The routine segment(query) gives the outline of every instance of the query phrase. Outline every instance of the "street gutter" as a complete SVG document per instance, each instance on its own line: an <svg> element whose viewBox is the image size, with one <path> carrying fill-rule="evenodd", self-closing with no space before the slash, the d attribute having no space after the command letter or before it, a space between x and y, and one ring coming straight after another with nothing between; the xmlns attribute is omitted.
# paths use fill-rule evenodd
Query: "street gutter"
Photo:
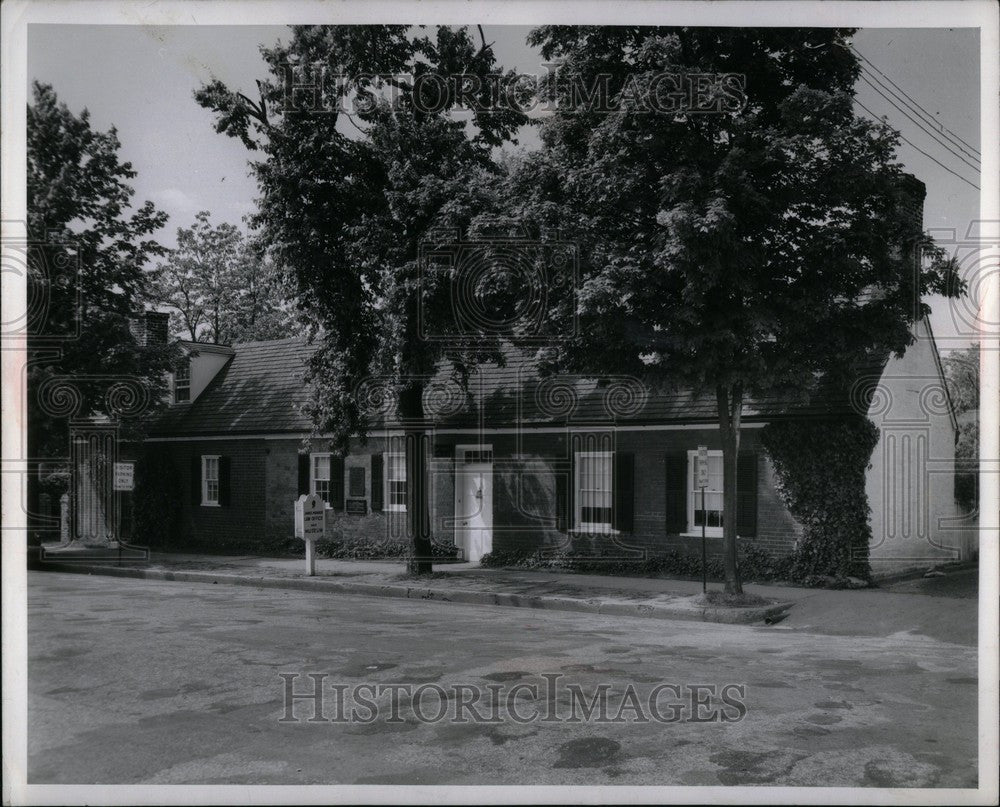
<svg viewBox="0 0 1000 807"><path fill-rule="evenodd" d="M552 595L526 595L507 592L469 589L451 589L419 585L336 581L318 577L297 577L255 576L205 571L190 571L111 566L97 563L44 563L40 570L147 580L258 587L262 588L335 593L449 603L468 604L673 620L699 621L732 624L747 624L779 620L794 603L785 602L749 607L727 607L707 606L695 603L696 596L681 596L666 602L657 602L655 598L629 600L599 596L580 598Z"/></svg>

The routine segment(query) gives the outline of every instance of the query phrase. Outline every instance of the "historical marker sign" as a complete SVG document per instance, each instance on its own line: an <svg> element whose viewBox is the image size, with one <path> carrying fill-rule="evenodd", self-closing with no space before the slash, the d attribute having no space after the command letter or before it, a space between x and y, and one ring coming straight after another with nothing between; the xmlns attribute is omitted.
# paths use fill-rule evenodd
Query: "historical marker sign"
<svg viewBox="0 0 1000 807"><path fill-rule="evenodd" d="M316 493L300 495L295 504L295 536L305 541L306 574L311 576L315 574L315 543L324 536L325 527L326 505L323 499Z"/></svg>
<svg viewBox="0 0 1000 807"><path fill-rule="evenodd" d="M114 462L114 482L113 487L114 491L130 491L134 490L134 474L135 462Z"/></svg>
<svg viewBox="0 0 1000 807"><path fill-rule="evenodd" d="M696 475L695 488L704 488L709 486L709 465L708 450L707 446L699 446L698 450L696 466Z"/></svg>
<svg viewBox="0 0 1000 807"><path fill-rule="evenodd" d="M325 503L321 497L316 494L302 494L295 503L295 519L296 537L308 542L321 539L324 533L325 519Z"/></svg>

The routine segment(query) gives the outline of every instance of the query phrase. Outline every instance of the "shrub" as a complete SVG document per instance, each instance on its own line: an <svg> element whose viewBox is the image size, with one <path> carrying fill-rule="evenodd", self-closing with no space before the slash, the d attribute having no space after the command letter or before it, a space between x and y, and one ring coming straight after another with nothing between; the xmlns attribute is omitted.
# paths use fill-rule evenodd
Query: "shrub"
<svg viewBox="0 0 1000 807"><path fill-rule="evenodd" d="M556 552L549 550L500 549L483 556L481 564L488 568L547 569L570 571L578 573L649 577L670 576L700 578L702 573L700 554L671 550L634 558L602 558L593 554L570 551ZM743 542L739 548L741 569L744 579L763 581L786 578L790 563L782 558L776 558L760 546ZM708 557L708 577L716 581L724 576L723 562L718 556Z"/></svg>
<svg viewBox="0 0 1000 807"><path fill-rule="evenodd" d="M353 537L349 539L339 538L326 539L317 541L317 556L336 559L363 560L402 560L410 557L411 547L409 541L389 538ZM457 548L451 545L439 543L435 541L432 545L433 558L440 560L453 559L457 556Z"/></svg>

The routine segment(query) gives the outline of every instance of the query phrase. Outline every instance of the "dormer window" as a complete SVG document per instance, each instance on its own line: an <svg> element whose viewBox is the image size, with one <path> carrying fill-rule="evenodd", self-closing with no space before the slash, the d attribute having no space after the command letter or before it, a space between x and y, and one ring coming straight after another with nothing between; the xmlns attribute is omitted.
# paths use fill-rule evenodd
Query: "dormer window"
<svg viewBox="0 0 1000 807"><path fill-rule="evenodd" d="M173 394L174 403L186 402L190 401L191 386L190 375L190 366L189 361L185 360L176 369L174 373Z"/></svg>

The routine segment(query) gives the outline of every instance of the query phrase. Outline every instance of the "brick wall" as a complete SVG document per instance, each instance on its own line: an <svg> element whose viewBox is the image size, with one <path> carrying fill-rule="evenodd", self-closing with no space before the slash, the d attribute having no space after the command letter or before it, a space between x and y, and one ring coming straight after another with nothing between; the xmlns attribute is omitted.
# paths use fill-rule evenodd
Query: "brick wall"
<svg viewBox="0 0 1000 807"><path fill-rule="evenodd" d="M206 551L262 551L276 547L268 540L266 452L268 444L262 440L203 440L155 444L167 447L178 475L181 500L180 513L180 540L183 546L193 546ZM192 498L192 456L217 455L229 458L231 499L228 506L213 507L194 502Z"/></svg>
<svg viewBox="0 0 1000 807"><path fill-rule="evenodd" d="M711 450L720 448L717 429L685 429L666 431L623 431L612 436L614 450L634 454L634 530L614 537L575 535L556 529L556 471L569 457L570 435L564 432L491 435L480 438L439 434L435 439L433 457L429 459L432 534L438 542L454 543L454 445L481 442L493 445L493 549L571 549L619 555L671 549L700 552L700 538L666 533L666 454L707 445ZM187 497L191 455L216 454L230 456L232 505L224 508L196 507L186 500L182 522L185 532L198 546L221 549L294 547L294 501L298 496L299 439L209 441L169 444ZM330 511L327 521L327 535L338 538L383 537L405 540L406 527L403 513L371 512L372 472L371 455L401 448L385 439L371 439L365 446L356 440L345 462L345 491L352 467L365 468L367 514L362 516ZM748 540L778 555L789 552L802 530L776 496L773 469L757 443L758 430L748 428L742 435L741 450L757 453L757 536ZM721 538L708 538L709 553L721 554Z"/></svg>

